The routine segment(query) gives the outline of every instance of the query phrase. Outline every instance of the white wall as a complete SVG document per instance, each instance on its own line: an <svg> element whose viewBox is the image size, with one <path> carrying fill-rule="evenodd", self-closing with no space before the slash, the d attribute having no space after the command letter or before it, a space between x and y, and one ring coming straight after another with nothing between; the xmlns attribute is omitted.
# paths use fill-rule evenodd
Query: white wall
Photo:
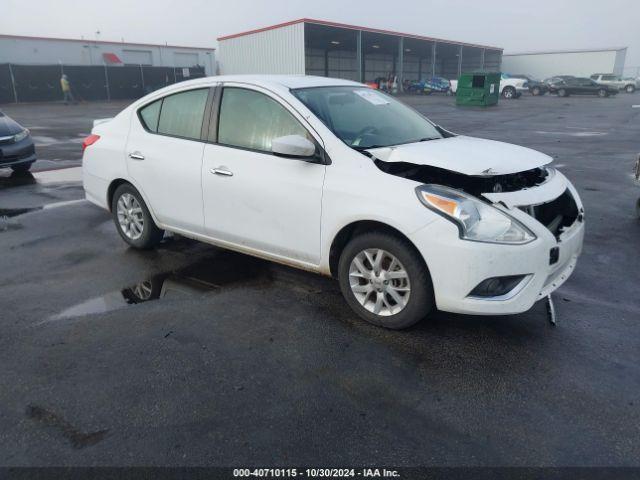
<svg viewBox="0 0 640 480"><path fill-rule="evenodd" d="M587 77L595 73L614 73L621 74L624 66L624 56L617 52L626 52L626 48L621 50L546 53L532 54L504 54L502 60L502 71L506 73L527 74L539 79L543 79L556 75L570 75Z"/></svg>
<svg viewBox="0 0 640 480"><path fill-rule="evenodd" d="M0 36L0 63L27 64L52 64L85 65L103 65L103 53L114 53L123 61L131 60L136 62L149 63L149 58L153 66L185 67L195 65L186 65L174 63L179 59L184 60L180 53L192 54L189 58L196 60L199 65L204 66L207 75L216 75L216 68L215 53L213 47L210 51L180 47L150 45L141 45L112 42L99 43L88 41L72 41L56 39L32 38L17 38ZM133 52L128 54L124 53L125 49ZM134 57L140 59L136 61Z"/></svg>
<svg viewBox="0 0 640 480"><path fill-rule="evenodd" d="M298 23L278 28L218 41L218 57L221 74L305 74L304 29L304 23Z"/></svg>

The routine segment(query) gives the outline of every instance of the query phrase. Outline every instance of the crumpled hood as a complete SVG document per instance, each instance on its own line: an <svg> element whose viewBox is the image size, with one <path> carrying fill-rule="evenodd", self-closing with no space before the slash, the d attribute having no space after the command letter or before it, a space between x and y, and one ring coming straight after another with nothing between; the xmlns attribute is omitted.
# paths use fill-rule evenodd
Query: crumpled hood
<svg viewBox="0 0 640 480"><path fill-rule="evenodd" d="M0 137L2 137L14 135L22 131L24 129L20 125L9 117L5 115L0 117Z"/></svg>
<svg viewBox="0 0 640 480"><path fill-rule="evenodd" d="M481 176L488 176L510 174L533 169L550 163L554 160L549 156L531 149L507 143L465 136L452 137L391 147L376 148L368 150L375 158L387 162L404 162L419 165L428 165L468 175Z"/></svg>

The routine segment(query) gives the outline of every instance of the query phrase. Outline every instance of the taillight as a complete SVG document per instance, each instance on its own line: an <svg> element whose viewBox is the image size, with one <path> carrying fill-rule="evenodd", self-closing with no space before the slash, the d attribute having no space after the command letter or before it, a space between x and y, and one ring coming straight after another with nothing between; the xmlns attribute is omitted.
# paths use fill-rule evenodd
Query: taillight
<svg viewBox="0 0 640 480"><path fill-rule="evenodd" d="M84 153L84 150L88 147L92 145L100 139L99 135L92 134L87 137L84 140L82 144L82 150Z"/></svg>

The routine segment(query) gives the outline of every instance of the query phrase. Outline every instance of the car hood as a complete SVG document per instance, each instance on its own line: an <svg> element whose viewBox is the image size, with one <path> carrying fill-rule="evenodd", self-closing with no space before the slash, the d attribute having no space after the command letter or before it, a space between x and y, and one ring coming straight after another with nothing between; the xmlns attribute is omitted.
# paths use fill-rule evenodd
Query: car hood
<svg viewBox="0 0 640 480"><path fill-rule="evenodd" d="M0 116L0 137L14 135L24 130L24 128L8 116L4 115L5 116Z"/></svg>
<svg viewBox="0 0 640 480"><path fill-rule="evenodd" d="M511 144L495 141L463 136L456 136L447 138L390 147L375 148L368 150L375 158L387 162L402 162L420 165L428 165L468 175L479 176L488 176L510 174L533 169L550 163L554 160L547 155L531 149Z"/></svg>

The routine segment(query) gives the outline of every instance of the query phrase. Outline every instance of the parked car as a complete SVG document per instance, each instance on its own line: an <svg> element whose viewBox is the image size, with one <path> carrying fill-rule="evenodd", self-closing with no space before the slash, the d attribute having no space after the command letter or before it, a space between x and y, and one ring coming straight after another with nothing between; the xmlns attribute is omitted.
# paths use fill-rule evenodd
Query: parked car
<svg viewBox="0 0 640 480"><path fill-rule="evenodd" d="M611 86L616 88L619 90L623 90L628 93L632 93L636 91L637 85L635 79L624 79L617 75L611 74L595 74L590 77L593 81L599 84Z"/></svg>
<svg viewBox="0 0 640 480"><path fill-rule="evenodd" d="M549 91L548 85L541 81L537 80L532 77L528 75L520 74L508 74L510 78L515 78L522 79L526 80L529 93L535 96L543 95Z"/></svg>
<svg viewBox="0 0 640 480"><path fill-rule="evenodd" d="M550 77L543 80L543 83L546 84L550 93L557 93L555 85L559 84L568 79L577 78L569 75L560 75L558 76Z"/></svg>
<svg viewBox="0 0 640 480"><path fill-rule="evenodd" d="M428 95L434 92L443 93L448 93L450 87L450 83L448 79L441 77L434 76L428 79L423 80L419 82L415 82L410 85L410 90L411 90L417 93L424 94Z"/></svg>
<svg viewBox="0 0 640 480"><path fill-rule="evenodd" d="M552 157L524 147L452 134L392 97L355 82L321 77L289 76L220 76L193 80L166 87L136 101L111 120L96 125L83 144L83 180L87 199L112 213L115 226L123 240L134 248L147 249L159 244L166 230L222 247L338 278L346 302L366 321L389 328L402 328L413 324L435 309L466 314L512 314L525 311L560 286L571 275L583 245L583 205L574 187L561 172L549 167Z"/></svg>
<svg viewBox="0 0 640 480"><path fill-rule="evenodd" d="M601 97L607 97L618 93L618 88L606 85L599 84L589 78L574 77L570 78L566 78L550 85L550 90L556 92L559 97L566 97L570 95L597 95Z"/></svg>
<svg viewBox="0 0 640 480"><path fill-rule="evenodd" d="M19 172L25 172L29 170L36 159L35 147L29 131L1 111L0 112L0 168L10 168L14 171Z"/></svg>
<svg viewBox="0 0 640 480"><path fill-rule="evenodd" d="M519 98L522 94L524 92L528 91L527 81L520 78L512 78L506 74L501 74L500 87L500 95L506 99L512 99ZM457 91L458 80L450 80L450 91L454 95Z"/></svg>

